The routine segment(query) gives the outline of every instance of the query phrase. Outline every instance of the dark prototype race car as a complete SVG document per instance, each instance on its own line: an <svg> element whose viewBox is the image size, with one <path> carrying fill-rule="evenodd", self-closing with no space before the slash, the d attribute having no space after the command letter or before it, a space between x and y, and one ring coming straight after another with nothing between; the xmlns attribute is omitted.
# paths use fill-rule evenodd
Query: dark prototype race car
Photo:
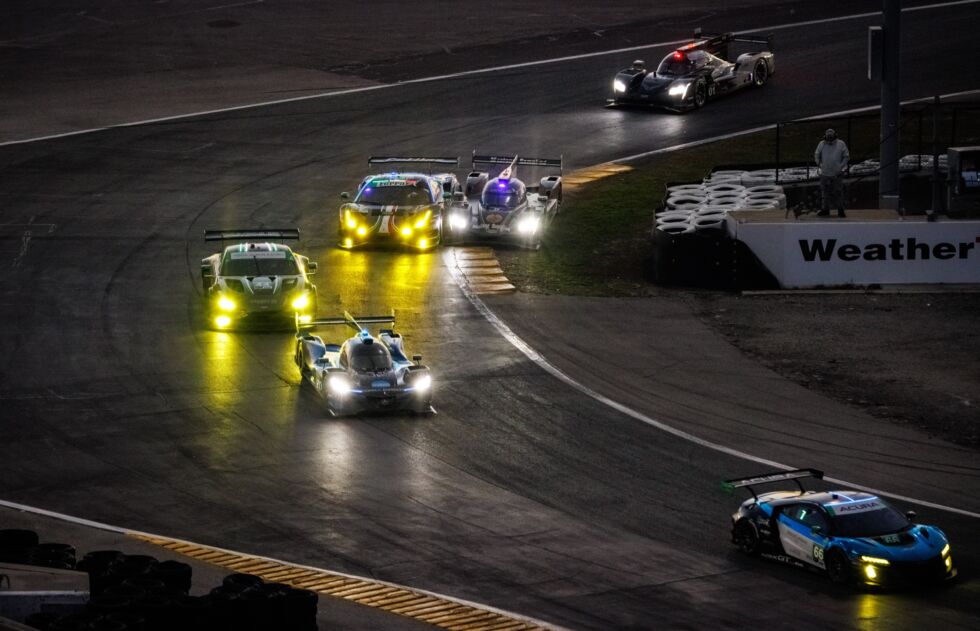
<svg viewBox="0 0 980 631"><path fill-rule="evenodd" d="M338 239L340 247L348 249L367 244L390 244L418 250L426 250L439 245L443 234L443 211L453 193L462 189L454 173L438 173L404 172L392 171L365 176L353 197L346 191L340 195L344 202L339 211ZM459 158L393 157L381 157L371 156L368 165L390 165L419 164L459 167Z"/></svg>
<svg viewBox="0 0 980 631"><path fill-rule="evenodd" d="M613 82L613 96L610 105L641 105L658 107L676 111L682 111L701 108L709 99L747 87L763 87L775 71L771 37L740 35L729 33L706 35L696 31L695 40L668 54L653 72L649 71L642 60L637 60L629 67L619 72ZM730 48L735 41L764 45L764 51L740 53L733 61Z"/></svg>
<svg viewBox="0 0 980 631"><path fill-rule="evenodd" d="M758 555L795 566L823 570L834 583L858 583L871 586L892 586L939 582L957 575L946 535L935 526L916 524L914 512L902 513L877 496L859 491L805 491L800 481L803 477L823 478L823 472L811 468L770 473L725 481L724 486L729 489L746 488L753 494L732 516L732 542L745 554ZM792 479L799 489L757 494L752 486L784 482Z"/></svg>
<svg viewBox="0 0 980 631"><path fill-rule="evenodd" d="M249 325L266 325L291 326L295 317L307 322L316 316L317 290L310 278L316 272L317 264L283 244L274 241L299 239L299 229L257 230L205 230L205 241L235 242L201 261L202 286L206 303L208 323L212 328L225 329Z"/></svg>
<svg viewBox="0 0 980 631"><path fill-rule="evenodd" d="M380 329L378 337L373 337L364 324L394 323L394 316L353 316L345 311L344 316L322 319L302 324L297 318L295 360L303 379L309 382L321 398L327 410L335 416L351 415L365 412L408 411L420 414L431 413L432 381L429 369L421 364L422 355L414 355L410 361L405 353L402 337L392 329ZM326 343L321 337L311 334L308 329L318 325L345 325L357 330L356 334L340 344Z"/></svg>

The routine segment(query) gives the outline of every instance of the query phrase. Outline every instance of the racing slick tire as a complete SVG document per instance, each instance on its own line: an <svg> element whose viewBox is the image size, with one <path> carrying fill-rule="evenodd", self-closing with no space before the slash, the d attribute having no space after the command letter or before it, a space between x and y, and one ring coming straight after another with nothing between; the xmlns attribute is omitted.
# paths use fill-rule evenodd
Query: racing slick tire
<svg viewBox="0 0 980 631"><path fill-rule="evenodd" d="M761 87L765 85L769 77L769 71L767 63L761 59L755 65L753 73L753 85L756 87Z"/></svg>
<svg viewBox="0 0 980 631"><path fill-rule="evenodd" d="M742 553L748 556L754 556L759 553L760 545L760 539L758 531L755 525L749 519L743 518L734 524L732 535L733 542Z"/></svg>
<svg viewBox="0 0 980 631"><path fill-rule="evenodd" d="M828 576L833 583L841 585L851 583L854 579L851 564L844 551L839 548L833 548L826 554L825 561L825 565Z"/></svg>
<svg viewBox="0 0 980 631"><path fill-rule="evenodd" d="M699 79L695 85L694 98L694 109L699 109L703 107L707 99L707 88L706 83L703 79Z"/></svg>

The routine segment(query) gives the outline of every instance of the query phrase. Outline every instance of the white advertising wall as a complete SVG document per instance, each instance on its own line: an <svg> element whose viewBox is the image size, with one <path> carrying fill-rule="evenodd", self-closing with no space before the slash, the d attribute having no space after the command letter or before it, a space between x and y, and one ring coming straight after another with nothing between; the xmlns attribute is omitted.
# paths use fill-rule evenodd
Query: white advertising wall
<svg viewBox="0 0 980 631"><path fill-rule="evenodd" d="M854 285L926 283L980 283L980 221L947 221L929 222L921 220L857 222L841 221L741 222L729 217L727 227L730 235L746 244L784 288Z"/></svg>

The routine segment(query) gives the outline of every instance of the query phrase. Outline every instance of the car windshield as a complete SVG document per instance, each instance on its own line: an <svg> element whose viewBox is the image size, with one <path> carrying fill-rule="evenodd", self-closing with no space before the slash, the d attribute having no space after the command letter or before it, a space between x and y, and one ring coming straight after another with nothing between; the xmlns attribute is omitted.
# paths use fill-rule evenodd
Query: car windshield
<svg viewBox="0 0 980 631"><path fill-rule="evenodd" d="M520 181L514 180L495 180L490 181L485 188L482 195L481 202L484 207L501 207L509 209L515 208L522 202L525 192L525 187Z"/></svg>
<svg viewBox="0 0 980 631"><path fill-rule="evenodd" d="M298 275L299 271L295 260L283 252L234 252L227 255L222 265L221 274L225 276L273 276Z"/></svg>
<svg viewBox="0 0 980 631"><path fill-rule="evenodd" d="M909 523L907 517L894 508L878 500L874 500L874 506L869 510L858 510L852 513L842 512L843 507L834 507L833 531L836 536L851 537L873 537L896 533L908 527Z"/></svg>
<svg viewBox="0 0 980 631"><path fill-rule="evenodd" d="M392 362L390 354L386 347L381 344L362 344L354 346L351 350L351 367L357 372L378 372L390 370L392 366Z"/></svg>
<svg viewBox="0 0 980 631"><path fill-rule="evenodd" d="M406 178L408 179L378 179L370 181L364 185L358 193L354 201L358 203L384 206L389 205L414 206L432 203L430 190L426 182L421 179Z"/></svg>
<svg viewBox="0 0 980 631"><path fill-rule="evenodd" d="M694 64L689 57L685 56L678 58L672 53L663 59L657 69L657 74L662 76L675 77L687 75L694 70Z"/></svg>

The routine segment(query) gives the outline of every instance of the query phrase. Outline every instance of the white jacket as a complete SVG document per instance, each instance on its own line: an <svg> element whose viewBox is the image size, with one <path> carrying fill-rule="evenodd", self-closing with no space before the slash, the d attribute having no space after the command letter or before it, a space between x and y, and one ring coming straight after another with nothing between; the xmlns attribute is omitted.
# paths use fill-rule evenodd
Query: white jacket
<svg viewBox="0 0 980 631"><path fill-rule="evenodd" d="M849 151L844 141L838 138L829 143L822 139L818 144L814 153L814 160L820 171L820 176L837 176L841 174L846 170L849 159Z"/></svg>

